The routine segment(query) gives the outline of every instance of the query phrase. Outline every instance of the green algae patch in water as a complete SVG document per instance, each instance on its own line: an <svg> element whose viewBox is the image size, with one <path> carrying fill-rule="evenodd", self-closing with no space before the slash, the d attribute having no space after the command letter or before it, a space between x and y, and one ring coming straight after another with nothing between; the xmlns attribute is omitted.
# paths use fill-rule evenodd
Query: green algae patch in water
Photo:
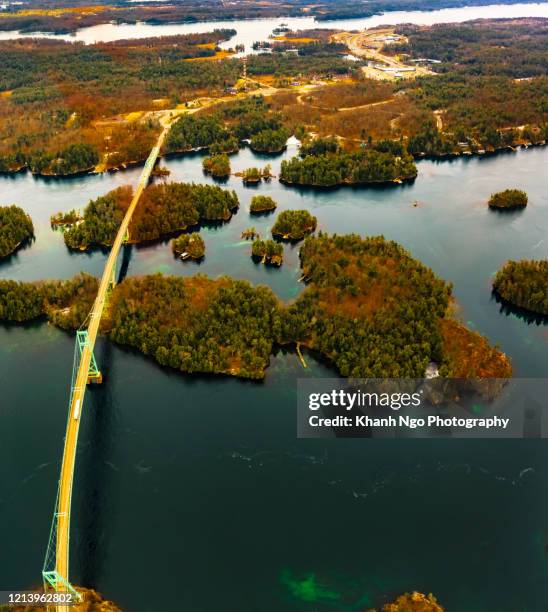
<svg viewBox="0 0 548 612"><path fill-rule="evenodd" d="M337 601L341 599L341 595L318 583L314 574L312 573L307 574L305 578L301 580L293 578L289 570L283 570L281 573L281 582L295 598L307 602L320 602Z"/></svg>

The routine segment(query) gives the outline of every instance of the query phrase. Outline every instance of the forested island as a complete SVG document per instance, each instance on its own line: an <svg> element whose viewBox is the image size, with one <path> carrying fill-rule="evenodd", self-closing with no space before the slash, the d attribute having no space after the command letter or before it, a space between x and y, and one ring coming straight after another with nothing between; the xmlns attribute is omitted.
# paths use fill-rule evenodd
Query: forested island
<svg viewBox="0 0 548 612"><path fill-rule="evenodd" d="M263 180L268 181L272 177L270 165L267 165L262 169L255 167L246 168L241 172L236 174L237 176L241 176L244 184L249 185L259 184Z"/></svg>
<svg viewBox="0 0 548 612"><path fill-rule="evenodd" d="M517 209L526 207L528 202L528 196L524 191L516 189L506 189L506 190L492 194L488 202L489 207L494 209L505 210Z"/></svg>
<svg viewBox="0 0 548 612"><path fill-rule="evenodd" d="M333 362L342 375L363 378L422 378L430 361L437 363L442 376L455 376L466 369L466 377L507 377L512 373L507 357L489 345L481 336L467 330L468 341L474 340L476 345L473 364L468 359L469 344L453 344L453 338L464 328L459 324L446 325L448 308L451 298L451 286L435 276L431 270L413 258L399 245L382 237L362 238L356 235L328 236L321 233L317 236L307 238L300 252L301 265L307 288L294 304L289 306L283 320L282 339L291 342L297 339L304 345L319 351Z"/></svg>
<svg viewBox="0 0 548 612"><path fill-rule="evenodd" d="M108 324L108 333L111 339L121 344L132 346L156 359L159 363L186 372L222 373L248 378L263 378L279 323L280 314L277 299L268 287L253 287L247 282L224 277L215 280L199 275L188 278L153 276L127 279L117 287L112 297L111 318Z"/></svg>
<svg viewBox="0 0 548 612"><path fill-rule="evenodd" d="M259 195L257 196L253 196L250 205L250 212L255 214L267 212L270 212L276 209L277 205L275 200L269 196Z"/></svg>
<svg viewBox="0 0 548 612"><path fill-rule="evenodd" d="M149 185L144 191L139 204L132 218L129 229L129 242L136 243L155 240L173 233L184 230L201 222L213 222L228 221L239 205L236 193L211 185L179 183ZM132 198L133 192L131 186L120 187L89 203L83 214L82 221L68 228L64 233L64 240L69 248L84 250L92 246L109 245L113 243L119 227Z"/></svg>
<svg viewBox="0 0 548 612"><path fill-rule="evenodd" d="M278 236L285 240L301 240L308 234L312 232L316 229L317 222L317 218L309 213L307 210L287 210L279 214L271 231L274 236Z"/></svg>
<svg viewBox="0 0 548 612"><path fill-rule="evenodd" d="M183 234L172 241L172 249L175 254L180 255L184 257L185 254L189 257L196 260L202 259L205 255L205 243L199 234L195 233Z"/></svg>
<svg viewBox="0 0 548 612"><path fill-rule="evenodd" d="M427 595L417 592L412 592L400 596L392 603L385 604L382 609L382 612L444 612L444 608L438 603L436 598L431 594ZM376 612L373 610L369 612Z"/></svg>
<svg viewBox="0 0 548 612"><path fill-rule="evenodd" d="M297 344L316 350L333 363L341 375L368 378L422 378L429 363L436 362L441 376L465 378L507 378L513 372L508 358L484 338L448 316L448 308L451 298L451 286L436 277L430 269L414 259L400 246L381 237L363 239L355 235L329 236L307 237L300 254L306 289L293 304L282 305L269 287L253 287L250 283L225 277L215 280L201 275L185 278L156 275L126 279L113 290L102 329L113 341L134 347L162 364L187 372L223 373L248 378L263 378L274 343ZM33 283L0 282L0 320L21 322L44 316L65 329L79 327L92 306L98 280L81 274L72 281ZM280 256L279 247L258 241L251 246L258 256Z"/></svg>
<svg viewBox="0 0 548 612"><path fill-rule="evenodd" d="M32 221L29 215L24 212L21 208L15 205L9 206L0 206L0 259L6 257L16 251L19 246L34 235L34 229Z"/></svg>
<svg viewBox="0 0 548 612"><path fill-rule="evenodd" d="M214 177L220 178L224 178L229 176L231 172L230 159L226 153L220 153L218 154L209 156L203 159L203 168L205 172L210 174Z"/></svg>
<svg viewBox="0 0 548 612"><path fill-rule="evenodd" d="M514 305L532 312L548 316L548 260L524 260L520 261L509 261L497 273L493 281L493 289L500 297Z"/></svg>
<svg viewBox="0 0 548 612"><path fill-rule="evenodd" d="M265 264L270 263L270 264L280 266L283 261L283 245L273 240L267 240L255 239L252 244L252 256L258 260Z"/></svg>

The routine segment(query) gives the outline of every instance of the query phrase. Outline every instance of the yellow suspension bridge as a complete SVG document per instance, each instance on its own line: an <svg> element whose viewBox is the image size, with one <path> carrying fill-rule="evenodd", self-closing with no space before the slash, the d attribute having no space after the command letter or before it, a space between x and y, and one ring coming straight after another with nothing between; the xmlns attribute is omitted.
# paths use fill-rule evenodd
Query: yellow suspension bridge
<svg viewBox="0 0 548 612"><path fill-rule="evenodd" d="M60 478L50 537L42 574L45 589L71 595L75 598L80 597L69 581L70 513L74 471L79 429L87 384L91 382L101 382L102 376L97 366L93 352L103 312L108 295L115 283L116 265L120 249L126 238L130 221L144 189L147 185L152 171L170 126L168 119L162 123L163 129L145 164L132 200L118 231L107 261L99 286L98 292L88 319L88 328L77 332L73 376ZM68 612L69 608L61 604L56 604L57 611Z"/></svg>

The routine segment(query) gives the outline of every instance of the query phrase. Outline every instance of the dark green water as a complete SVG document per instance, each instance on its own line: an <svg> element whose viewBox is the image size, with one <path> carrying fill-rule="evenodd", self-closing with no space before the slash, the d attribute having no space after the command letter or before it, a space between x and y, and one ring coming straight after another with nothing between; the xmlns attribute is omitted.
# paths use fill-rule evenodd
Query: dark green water
<svg viewBox="0 0 548 612"><path fill-rule="evenodd" d="M373 440L296 440L295 383L299 376L333 376L333 372L309 357L310 369L304 372L294 354L276 354L262 384L223 378L187 377L162 369L141 356L102 342L96 353L107 380L89 393L81 431L73 506L72 581L97 588L127 611L252 612L362 610L410 588L435 592L450 612L545 612L548 608L548 445L545 441ZM283 268L275 270L252 264L249 244L239 239L242 229L253 225L265 234L274 217L249 218L248 205L253 193L271 194L279 203L279 209L306 207L317 216L320 230L380 234L397 240L454 286L462 318L509 354L519 376L541 377L548 374L548 326L501 310L490 294L490 276L509 258L543 258L548 256L547 148L516 153L439 163L421 161L415 184L388 188L322 191L287 189L275 181L255 189L244 188L235 177L227 185L237 190L243 205L228 225L201 229L208 250L203 265L175 261L167 243L127 250L128 275L160 271L184 275L202 272L214 276L224 273L269 285L285 300L300 292L297 247L287 246ZM0 328L0 483L0 588L24 588L38 583L49 530L63 442L73 344L71 337L46 325ZM34 217L36 242L0 266L0 277L23 279L70 276L83 269L99 275L105 254L70 254L49 226L50 213L77 207L116 186L137 179L139 168L120 174L55 181L37 180L28 175L0 178L0 203L18 203ZM492 191L515 186L528 191L531 205L523 212L504 216L488 211L484 203ZM172 180L210 181L202 176L201 155L167 160ZM231 159L234 170L272 161L275 173L281 158L261 159L246 150Z"/></svg>

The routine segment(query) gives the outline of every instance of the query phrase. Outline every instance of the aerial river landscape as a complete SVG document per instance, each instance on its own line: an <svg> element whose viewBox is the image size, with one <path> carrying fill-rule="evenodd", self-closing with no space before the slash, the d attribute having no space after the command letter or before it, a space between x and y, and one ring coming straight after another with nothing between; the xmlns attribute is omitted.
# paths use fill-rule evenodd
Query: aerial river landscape
<svg viewBox="0 0 548 612"><path fill-rule="evenodd" d="M74 584L92 584L126 611L149 612L168 609L201 612L238 609L236 602L246 602L246 610L362 611L411 588L436 594L450 612L539 612L548 595L548 448L544 440L297 440L295 417L296 379L304 377L336 377L336 371L305 350L306 370L292 350L280 349L271 359L264 381L252 382L221 376L188 376L163 367L135 352L101 340L96 352L106 383L89 389L80 436L73 503L72 577ZM276 215L249 218L250 197L270 194L278 203L278 210L307 209L318 218L318 230L339 234L382 235L399 243L454 287L456 316L508 354L517 377L537 378L548 376L548 320L499 304L491 292L492 275L509 259L547 259L548 251L547 147L530 147L488 155L417 161L418 178L404 185L319 189L285 186L276 179L248 188L234 175L221 186L236 190L241 206L229 222L199 227L207 249L203 262L179 261L166 241L124 247L120 276L151 274L229 276L268 286L287 303L303 291L297 244L286 246L284 265L279 269L254 263L241 231L252 225L266 236ZM0 447L2 582L20 589L38 585L57 484L67 411L74 337L46 323L0 326ZM26 281L50 278L70 278L82 270L100 277L108 251L69 252L60 233L50 227L51 214L77 208L121 185L137 183L141 166L117 172L64 178L39 178L27 172L0 176L0 203L20 205L34 219L35 241L0 263L0 278ZM202 169L203 151L161 159L172 181L215 183ZM270 163L276 177L282 160L296 155L299 142L293 137L282 155L262 155L245 148L231 158L232 172ZM527 209L503 215L486 207L490 194L514 186L529 193ZM226 46L261 38L248 21L163 27L169 35L229 26L239 32ZM96 33L77 32L75 40L115 40L115 28L124 28L119 37L150 36L151 26L108 26ZM484 17L486 6L424 13L424 24ZM392 13L386 16L335 23L340 29L410 21L416 13ZM548 4L502 6L500 16L548 15ZM264 20L265 37L281 21L293 28L313 27L311 18Z"/></svg>

